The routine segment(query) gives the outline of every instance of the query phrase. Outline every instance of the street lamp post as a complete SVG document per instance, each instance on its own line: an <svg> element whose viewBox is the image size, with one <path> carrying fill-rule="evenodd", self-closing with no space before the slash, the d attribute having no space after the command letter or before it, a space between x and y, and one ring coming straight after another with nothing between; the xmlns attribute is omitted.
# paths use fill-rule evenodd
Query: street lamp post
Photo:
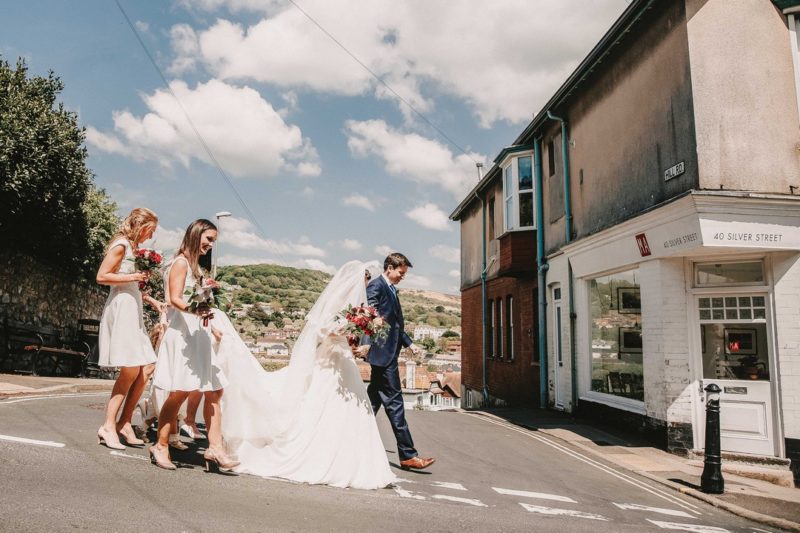
<svg viewBox="0 0 800 533"><path fill-rule="evenodd" d="M216 278L217 265L217 261L219 254L220 246L219 241L221 230L220 223L220 219L225 217L229 217L233 214L226 211L222 211L215 214L217 229L217 239L216 250L214 250L212 258L213 259L212 272L212 278Z"/></svg>
<svg viewBox="0 0 800 533"><path fill-rule="evenodd" d="M705 442L704 459L704 467L701 478L701 488L702 492L713 494L722 494L724 490L724 481L721 470L721 455L720 412L720 394L721 390L717 384L712 383L704 389L707 393Z"/></svg>

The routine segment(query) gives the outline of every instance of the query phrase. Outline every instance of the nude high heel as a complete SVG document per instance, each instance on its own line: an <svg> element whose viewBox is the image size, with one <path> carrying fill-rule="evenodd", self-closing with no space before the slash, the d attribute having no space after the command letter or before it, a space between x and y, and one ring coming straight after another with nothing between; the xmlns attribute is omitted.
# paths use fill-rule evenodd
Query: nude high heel
<svg viewBox="0 0 800 533"><path fill-rule="evenodd" d="M133 430L129 425L127 428L123 428L123 430L117 431L118 436L122 438L128 446L141 446L145 444L144 440L137 438Z"/></svg>
<svg viewBox="0 0 800 533"><path fill-rule="evenodd" d="M203 456L205 461L205 471L218 473L221 471L226 472L231 470L240 464L240 462L230 459L223 450L216 448L209 447L205 452Z"/></svg>
<svg viewBox="0 0 800 533"><path fill-rule="evenodd" d="M186 444L182 442L178 434L170 434L168 442L169 447L182 451L188 450L190 448Z"/></svg>
<svg viewBox="0 0 800 533"><path fill-rule="evenodd" d="M149 454L151 463L163 469L170 470L176 470L177 467L172 463L166 450L162 450L158 448L154 445L149 448Z"/></svg>
<svg viewBox="0 0 800 533"><path fill-rule="evenodd" d="M98 444L103 444L111 449L118 450L126 450L125 446L121 444L118 437L116 433L112 431L107 431L102 425L97 432L97 440Z"/></svg>

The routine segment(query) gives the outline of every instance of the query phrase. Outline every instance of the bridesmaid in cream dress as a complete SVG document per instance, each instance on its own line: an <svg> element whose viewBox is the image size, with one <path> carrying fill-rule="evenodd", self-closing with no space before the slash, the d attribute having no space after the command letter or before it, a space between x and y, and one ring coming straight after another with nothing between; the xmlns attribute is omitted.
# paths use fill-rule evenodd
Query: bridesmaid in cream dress
<svg viewBox="0 0 800 533"><path fill-rule="evenodd" d="M170 434L175 432L174 425L179 408L193 390L204 394L204 417L207 427L208 446L204 456L206 468L231 469L239 464L227 456L223 447L222 437L220 401L227 379L218 361L215 347L218 343L209 324L203 325L204 317L211 317L210 308L200 309L192 314L188 301L198 280L202 277L200 261L210 259L210 252L217 237L217 228L208 220L200 219L192 223L187 229L180 247L166 274L165 295L170 307L168 317L169 325L160 344L158 360L153 383L154 387L170 393L161 407L158 424L158 442L150 448L151 461L163 469L174 470L175 466L170 459L168 446Z"/></svg>
<svg viewBox="0 0 800 533"><path fill-rule="evenodd" d="M126 449L119 440L120 435L129 445L141 445L145 443L136 437L131 426L131 419L135 408L153 368L156 358L143 322L143 296L139 290L138 282L147 280L149 274L135 271L134 252L141 243L151 238L157 226L157 216L150 209L136 207L125 219L109 245L96 277L97 283L111 287L101 318L99 334L99 365L103 367L119 367L120 371L107 405L105 422L97 431L98 441L113 449ZM163 304L146 295L144 299L155 308L161 310ZM123 412L116 419L121 406Z"/></svg>

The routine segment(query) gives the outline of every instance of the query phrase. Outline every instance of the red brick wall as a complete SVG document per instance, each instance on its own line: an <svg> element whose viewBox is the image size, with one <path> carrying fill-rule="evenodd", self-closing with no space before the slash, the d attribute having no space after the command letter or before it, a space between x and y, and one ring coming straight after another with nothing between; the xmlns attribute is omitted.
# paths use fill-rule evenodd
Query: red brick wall
<svg viewBox="0 0 800 533"><path fill-rule="evenodd" d="M517 273L536 273L536 231L515 231L509 232L499 238L499 268L500 274Z"/></svg>
<svg viewBox="0 0 800 533"><path fill-rule="evenodd" d="M506 297L513 296L514 340L514 360L491 358L487 359L487 385L490 395L513 405L538 406L539 382L539 366L534 361L534 355L537 350L536 288L537 282L534 276L502 277L487 281L487 298L493 305L498 298L502 298L505 312ZM462 291L462 383L472 390L482 391L482 322L481 285Z"/></svg>

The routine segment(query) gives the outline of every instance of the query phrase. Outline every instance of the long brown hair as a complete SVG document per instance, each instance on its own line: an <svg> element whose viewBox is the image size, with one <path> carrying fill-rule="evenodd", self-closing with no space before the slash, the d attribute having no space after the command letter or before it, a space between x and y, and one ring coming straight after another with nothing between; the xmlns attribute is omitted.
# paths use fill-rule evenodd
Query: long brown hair
<svg viewBox="0 0 800 533"><path fill-rule="evenodd" d="M109 245L119 238L126 238L134 249L138 246L138 241L143 232L148 225L156 226L158 222L158 217L152 210L142 207L137 207L132 210L128 216L124 219L119 228L109 242Z"/></svg>
<svg viewBox="0 0 800 533"><path fill-rule="evenodd" d="M195 277L198 278L202 275L201 267L207 270L210 270L213 249L208 252L205 256L200 256L200 249L201 237L204 232L210 230L216 231L217 227L210 221L206 219L197 219L188 226L176 255L183 255L188 261L190 267Z"/></svg>

